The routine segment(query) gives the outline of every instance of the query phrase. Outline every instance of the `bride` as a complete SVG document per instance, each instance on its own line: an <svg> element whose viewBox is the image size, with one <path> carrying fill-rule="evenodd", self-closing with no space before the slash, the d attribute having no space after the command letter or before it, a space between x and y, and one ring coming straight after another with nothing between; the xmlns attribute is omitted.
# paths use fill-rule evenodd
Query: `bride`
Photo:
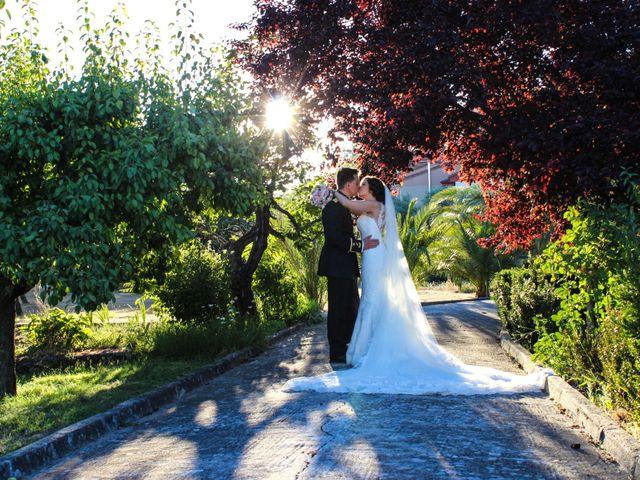
<svg viewBox="0 0 640 480"><path fill-rule="evenodd" d="M351 200L341 195L336 195L341 204L358 216L357 226L362 239L369 235L381 241L378 247L363 251L362 257L362 295L353 334L347 350L347 362L352 368L310 377L302 377L289 380L284 386L284 391L350 392L405 394L461 394L465 395L524 392L541 390L550 371L540 372L524 376L486 367L467 365L441 347L435 338L425 316L407 264L397 230L395 210L389 190L377 177L365 177L361 183L358 194L362 200Z"/></svg>

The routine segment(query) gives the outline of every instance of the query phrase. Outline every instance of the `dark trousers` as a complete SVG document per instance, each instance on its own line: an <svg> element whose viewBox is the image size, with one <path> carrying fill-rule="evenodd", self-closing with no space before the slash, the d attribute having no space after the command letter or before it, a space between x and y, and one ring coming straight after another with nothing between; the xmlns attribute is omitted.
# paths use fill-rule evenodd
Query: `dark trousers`
<svg viewBox="0 0 640 480"><path fill-rule="evenodd" d="M330 359L334 359L338 357L346 354L347 346L351 339L356 319L359 306L359 297L356 278L327 277L328 282L328 300L327 333L329 343L330 355Z"/></svg>

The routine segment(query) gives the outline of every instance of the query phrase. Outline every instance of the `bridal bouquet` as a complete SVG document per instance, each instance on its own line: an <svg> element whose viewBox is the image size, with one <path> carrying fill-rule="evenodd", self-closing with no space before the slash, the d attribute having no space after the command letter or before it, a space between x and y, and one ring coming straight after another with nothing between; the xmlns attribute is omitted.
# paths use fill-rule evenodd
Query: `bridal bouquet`
<svg viewBox="0 0 640 480"><path fill-rule="evenodd" d="M322 208L330 202L334 197L334 191L325 185L323 184L319 184L312 191L310 200L313 205L317 207Z"/></svg>

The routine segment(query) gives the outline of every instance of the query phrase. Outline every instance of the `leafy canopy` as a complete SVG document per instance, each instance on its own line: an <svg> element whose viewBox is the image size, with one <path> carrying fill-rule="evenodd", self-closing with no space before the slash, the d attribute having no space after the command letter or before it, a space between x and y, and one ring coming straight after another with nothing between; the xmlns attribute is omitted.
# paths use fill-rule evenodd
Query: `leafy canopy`
<svg viewBox="0 0 640 480"><path fill-rule="evenodd" d="M557 237L566 224L561 214L580 197L606 198L620 194L619 172L626 167L638 172L640 117L640 39L639 35L640 3L609 0L581 1L576 0L516 2L506 1L432 1L348 0L337 2L318 0L267 0L257 2L258 15L248 27L254 35L238 45L244 66L255 75L262 88L284 90L310 108L317 119L327 115L335 119L334 135L345 134L353 140L364 172L378 174L390 181L400 178L415 160L425 157L439 159L449 167L460 167L462 181L478 181L486 194L486 216L498 226L491 243L505 248L526 247L554 224Z"/></svg>
<svg viewBox="0 0 640 480"><path fill-rule="evenodd" d="M63 67L50 72L41 46L22 32L11 33L0 51L0 171L0 275L15 283L31 285L41 281L54 304L69 291L79 305L89 310L106 301L121 282L131 277L137 257L166 243L184 240L190 235L190 213L211 205L239 213L247 212L263 190L257 162L264 143L245 122L252 99L239 89L240 81L229 60L200 46L196 37L180 30L173 35L182 75L176 78L163 68L157 49L157 31L146 32L141 38L145 57L127 55L127 37L121 32L122 15L116 11L104 28L93 29L88 11L81 9L86 61L80 73L73 78Z"/></svg>

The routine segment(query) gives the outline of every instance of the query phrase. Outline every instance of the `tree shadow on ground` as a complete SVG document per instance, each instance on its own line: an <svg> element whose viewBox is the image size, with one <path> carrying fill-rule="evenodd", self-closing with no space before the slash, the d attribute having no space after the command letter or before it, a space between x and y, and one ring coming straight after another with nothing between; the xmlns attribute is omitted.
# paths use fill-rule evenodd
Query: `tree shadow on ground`
<svg viewBox="0 0 640 480"><path fill-rule="evenodd" d="M605 469L594 450L573 451L565 446L585 439L572 430L558 427L540 405L548 401L544 394L470 396L283 393L280 386L290 377L312 375L328 371L324 333L319 326L274 345L261 356L213 380L209 385L193 391L178 402L139 422L87 447L37 478L76 478L89 471L97 478L340 478L596 478L604 472L616 474L615 468Z"/></svg>
<svg viewBox="0 0 640 480"><path fill-rule="evenodd" d="M482 334L478 337L482 341L495 342L498 336L501 326L495 305L491 300L475 300L473 301L434 305L427 305L423 307L430 325L436 334L443 337L450 337L455 341L455 334L459 329L460 323L464 328Z"/></svg>

